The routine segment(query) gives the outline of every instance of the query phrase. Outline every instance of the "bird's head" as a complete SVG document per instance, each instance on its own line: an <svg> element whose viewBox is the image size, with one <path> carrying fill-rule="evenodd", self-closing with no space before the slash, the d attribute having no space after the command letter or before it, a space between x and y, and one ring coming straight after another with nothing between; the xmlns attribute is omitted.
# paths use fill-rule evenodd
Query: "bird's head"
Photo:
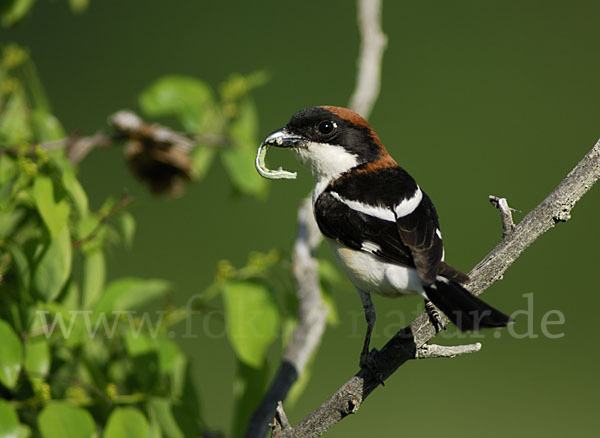
<svg viewBox="0 0 600 438"><path fill-rule="evenodd" d="M303 163L309 168L316 180L329 180L348 171L357 166L367 163L386 162L393 161L376 134L364 118L349 109L330 106L319 106L304 109L294 114L286 126L270 134L264 141L266 145L292 149Z"/></svg>

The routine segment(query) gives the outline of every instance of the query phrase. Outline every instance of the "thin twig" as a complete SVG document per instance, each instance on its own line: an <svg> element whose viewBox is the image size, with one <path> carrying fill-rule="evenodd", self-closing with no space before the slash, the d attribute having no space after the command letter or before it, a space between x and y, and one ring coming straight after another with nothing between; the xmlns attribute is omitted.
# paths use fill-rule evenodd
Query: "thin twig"
<svg viewBox="0 0 600 438"><path fill-rule="evenodd" d="M469 273L471 280L467 286L473 294L479 295L503 275L507 268L521 255L523 251L541 235L558 223L568 220L571 211L576 202L600 179L600 140L596 144L556 188L533 210ZM380 385L381 379L385 380L407 361L416 358L419 350L437 334L436 328L431 324L429 316L424 312L408 326L398 332L373 358L373 368L378 370L378 376L366 369L361 370L344 384L327 400L297 425L287 431L282 432L281 436L299 438L320 436L336 423L349 414L354 413L371 392Z"/></svg>
<svg viewBox="0 0 600 438"><path fill-rule="evenodd" d="M119 136L123 136L129 139L146 140L150 140L155 143L160 143L173 145L188 151L194 148L200 144L203 144L218 148L231 146L233 140L224 136L208 134L196 136L178 133L164 126L153 123L152 124L144 122L138 115L131 111L127 110L122 110L112 115L108 119L109 124L116 131Z"/></svg>
<svg viewBox="0 0 600 438"><path fill-rule="evenodd" d="M291 427L281 401L278 401L275 413L275 417L272 424L270 424L272 434L272 438L278 438L285 431L291 429Z"/></svg>
<svg viewBox="0 0 600 438"><path fill-rule="evenodd" d="M513 220L512 213L515 209L510 208L506 199L507 198L500 198L489 194L489 199L493 206L499 210L501 218L502 223L502 227L503 237L505 237L513 231L515 226Z"/></svg>
<svg viewBox="0 0 600 438"><path fill-rule="evenodd" d="M290 423L289 422L281 401L277 404L276 412L277 418L278 419L280 424L281 424L282 429L286 429L290 427Z"/></svg>
<svg viewBox="0 0 600 438"><path fill-rule="evenodd" d="M451 346L445 346L434 344L426 344L422 346L417 350L415 359L438 358L452 358L459 355L468 354L480 351L482 346L480 342L474 344Z"/></svg>
<svg viewBox="0 0 600 438"><path fill-rule="evenodd" d="M356 86L349 103L350 108L364 117L368 118L379 94L381 81L381 69L383 54L388 41L381 27L381 18L382 0L357 0L357 16L361 40L360 51L358 59L358 70Z"/></svg>
<svg viewBox="0 0 600 438"><path fill-rule="evenodd" d="M125 140L146 140L158 144L168 144L182 149L187 152L199 145L204 145L216 148L225 148L232 145L232 139L225 136L209 134L201 135L190 135L178 133L162 125L146 123L136 114L128 110L121 110L108 117L108 123L115 132L115 135L108 135L100 131L90 136L81 136L74 134L65 138L31 145L28 150L30 154L34 154L37 147L46 150L66 149L68 159L74 164L81 163L95 148L112 146L115 142ZM0 154L5 153L17 156L20 150L17 146L0 145Z"/></svg>
<svg viewBox="0 0 600 438"><path fill-rule="evenodd" d="M99 132L89 137L69 137L64 145L67 151L67 158L74 164L78 164L86 158L93 149L100 147L106 147L111 146L114 141L114 138L106 135L101 132ZM61 141L56 141L58 142L42 144L43 148L49 149L58 147L61 143Z"/></svg>
<svg viewBox="0 0 600 438"><path fill-rule="evenodd" d="M37 148L49 151L60 149L65 149L67 152L67 157L72 163L77 164L91 152L94 148L110 146L113 142L114 138L101 132L98 132L91 136L79 136L74 134L62 139L39 143L28 146L25 152L30 155L34 156ZM22 152L22 148L16 146L4 145L0 145L0 155L6 153L12 156L18 156Z"/></svg>
<svg viewBox="0 0 600 438"><path fill-rule="evenodd" d="M46 373L48 374L27 371L23 370L22 373L26 376L36 377L44 379L55 380L59 380L68 382L74 386L79 386L83 388L87 389L92 392L99 396L109 407L112 407L113 402L107 394L100 389L94 385L83 381L78 378L73 376L69 376L53 373Z"/></svg>

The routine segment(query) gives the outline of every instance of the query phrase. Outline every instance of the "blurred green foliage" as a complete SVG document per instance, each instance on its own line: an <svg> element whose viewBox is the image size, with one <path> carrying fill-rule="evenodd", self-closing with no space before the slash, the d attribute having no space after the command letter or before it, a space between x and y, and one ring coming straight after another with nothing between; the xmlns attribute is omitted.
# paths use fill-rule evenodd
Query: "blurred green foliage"
<svg viewBox="0 0 600 438"><path fill-rule="evenodd" d="M15 45L4 46L0 59L2 84L0 107L0 286L0 389L5 400L0 405L0 422L8 434L64 438L96 436L102 432L104 437L199 436L206 426L201 419L198 397L190 382L189 361L172 338L169 328L222 295L228 339L238 360L238 371L233 390L237 401L232 415L234 436L241 436L252 412L266 390L268 373L267 352L277 339L288 340L296 318L296 299L288 262L276 252L250 254L247 265L236 270L227 260L220 263L213 281L192 308L174 308L166 299L171 287L166 280L126 277L107 282L105 253L116 244L131 245L135 229L135 218L125 210L133 198L125 193L120 200L108 199L97 211L92 211L73 164L68 160L59 140L66 135L51 110L27 51ZM188 135L227 138L229 143L218 148L200 143L191 152L195 180L199 180L218 153L234 187L241 194L264 197L266 186L254 170L253 157L257 141L257 110L248 93L266 80L265 74L259 72L247 76L233 75L219 87L218 99L207 84L192 77L164 76L148 87L140 96L141 110L150 117L175 117ZM163 298L163 305L155 322L144 309ZM336 274L330 265L324 264L324 282L336 281ZM305 381L294 389L296 397L305 385Z"/></svg>
<svg viewBox="0 0 600 438"><path fill-rule="evenodd" d="M5 27L11 27L18 23L25 18L35 4L35 0L0 0L0 24ZM76 13L83 12L88 6L90 0L68 0L71 10Z"/></svg>
<svg viewBox="0 0 600 438"><path fill-rule="evenodd" d="M26 51L13 45L3 47L0 74L3 83L0 104L1 174L2 194L0 198L0 271L1 277L0 318L0 382L4 400L0 414L0 423L11 430L18 415L19 423L15 426L19 436L72 437L95 436L101 424L107 423L105 437L125 436L130 424L139 430L158 429L183 402L190 411L190 400L181 398L187 384L187 361L176 344L168 338L165 325L156 333L151 332L150 322L130 312L164 296L169 290L169 284L163 280L121 279L105 284L105 252L108 247L123 241L130 242L135 226L132 216L122 210L129 198L117 202L109 198L98 211L90 210L86 194L77 179L76 172L61 148L50 150L35 145L63 138L64 134L60 125L52 114ZM163 415L150 418L154 398L167 401ZM196 430L201 429L198 413L191 408ZM111 323L112 332L97 329ZM117 408L122 405L132 405L136 408Z"/></svg>

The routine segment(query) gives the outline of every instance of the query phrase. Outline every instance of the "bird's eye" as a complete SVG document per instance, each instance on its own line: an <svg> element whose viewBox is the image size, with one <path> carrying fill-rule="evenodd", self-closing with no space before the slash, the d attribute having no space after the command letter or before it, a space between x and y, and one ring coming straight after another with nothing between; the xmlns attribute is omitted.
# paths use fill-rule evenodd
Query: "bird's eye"
<svg viewBox="0 0 600 438"><path fill-rule="evenodd" d="M325 135L330 135L335 129L337 127L335 123L331 121L323 121L318 124L317 129L320 134Z"/></svg>

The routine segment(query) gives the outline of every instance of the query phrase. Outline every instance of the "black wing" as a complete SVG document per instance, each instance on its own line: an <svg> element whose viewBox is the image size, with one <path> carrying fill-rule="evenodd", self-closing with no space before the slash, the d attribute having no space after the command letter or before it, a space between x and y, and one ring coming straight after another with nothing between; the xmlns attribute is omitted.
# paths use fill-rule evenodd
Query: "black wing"
<svg viewBox="0 0 600 438"><path fill-rule="evenodd" d="M427 284L433 283L438 275L443 254L443 245L436 211L429 197L423 191L421 201L412 213L402 217L398 217L396 221L398 231L403 242L410 248L417 271L421 280Z"/></svg>
<svg viewBox="0 0 600 438"><path fill-rule="evenodd" d="M423 192L419 202L409 214L398 217L397 207L415 196L420 189L412 178L402 168L394 166L367 172L358 169L339 178L330 184L315 202L315 217L323 234L350 248L370 252L387 261L416 268L421 279L427 284L434 282L440 270L465 276L442 262L443 246L436 211L429 197Z"/></svg>
<svg viewBox="0 0 600 438"><path fill-rule="evenodd" d="M402 241L395 222L387 221L371 215L366 214L351 208L327 191L319 196L314 206L316 221L322 233L327 237L335 240L348 248L369 252L391 262L406 266L414 267L411 251Z"/></svg>

